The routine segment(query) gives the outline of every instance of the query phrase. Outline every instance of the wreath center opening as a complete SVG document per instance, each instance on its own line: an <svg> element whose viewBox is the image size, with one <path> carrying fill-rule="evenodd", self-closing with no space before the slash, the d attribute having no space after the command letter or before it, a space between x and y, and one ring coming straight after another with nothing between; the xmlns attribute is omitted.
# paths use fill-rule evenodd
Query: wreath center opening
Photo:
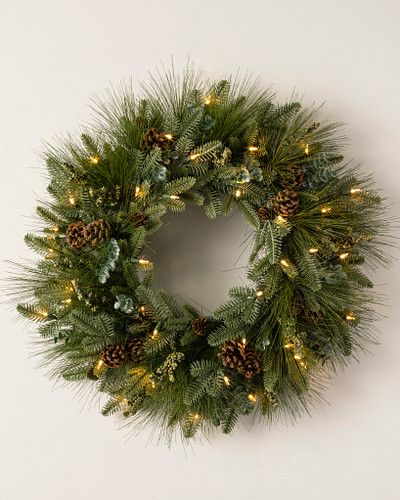
<svg viewBox="0 0 400 500"><path fill-rule="evenodd" d="M250 249L250 229L239 213L235 212L227 216L222 215L212 220L208 219L200 207L188 206L184 213L168 213L165 217L163 226L152 238L149 244L155 265L155 286L165 289L174 294L179 302L187 303L204 308L204 313L209 313L215 310L218 305L226 301L228 290L239 283L246 285L246 270Z"/></svg>

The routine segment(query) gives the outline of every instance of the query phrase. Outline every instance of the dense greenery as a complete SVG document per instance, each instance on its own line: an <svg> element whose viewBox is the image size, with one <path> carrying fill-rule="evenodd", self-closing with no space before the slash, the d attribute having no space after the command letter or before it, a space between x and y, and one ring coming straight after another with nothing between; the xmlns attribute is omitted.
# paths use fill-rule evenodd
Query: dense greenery
<svg viewBox="0 0 400 500"><path fill-rule="evenodd" d="M143 88L143 97L137 100L128 86L110 93L107 99L96 102L97 120L79 139L46 149L50 199L36 209L43 226L40 234L27 234L26 243L43 257L33 265L20 266L17 290L20 298L19 313L38 323L39 347L53 374L73 383L84 383L109 396L103 414L120 412L128 423L153 422L168 434L177 427L186 438L215 425L228 434L242 414L256 413L269 422L282 417L294 418L316 398L330 370L345 364L371 339L374 294L365 270L387 263L388 227L383 200L373 191L372 180L342 161L340 125L319 121L319 108L306 108L296 101L281 105L255 82L233 78L207 85L200 74L189 69L179 77L172 72L152 78ZM153 264L146 254L147 238L160 228L167 211L183 212L187 203L201 206L211 219L238 207L252 229L253 245L247 272L249 285L231 288L228 300L206 319L191 305L178 303L169 292L153 288Z"/></svg>

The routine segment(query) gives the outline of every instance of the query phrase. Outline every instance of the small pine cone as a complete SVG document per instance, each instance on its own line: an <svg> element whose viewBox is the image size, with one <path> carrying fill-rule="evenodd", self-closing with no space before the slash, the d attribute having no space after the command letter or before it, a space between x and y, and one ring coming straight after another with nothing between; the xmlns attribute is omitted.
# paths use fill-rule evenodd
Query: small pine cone
<svg viewBox="0 0 400 500"><path fill-rule="evenodd" d="M273 208L275 212L283 217L289 217L295 214L299 206L299 196L297 192L289 189L286 189L277 193L273 201Z"/></svg>
<svg viewBox="0 0 400 500"><path fill-rule="evenodd" d="M220 349L217 355L224 367L236 368L240 361L241 362L243 358L242 353L242 349L243 343L233 340L224 343Z"/></svg>
<svg viewBox="0 0 400 500"><path fill-rule="evenodd" d="M305 320L310 322L317 323L323 320L324 318L323 314L319 311L318 312L312 311L306 308L302 308L299 312L300 317Z"/></svg>
<svg viewBox="0 0 400 500"><path fill-rule="evenodd" d="M102 243L109 238L110 234L110 226L108 222L101 219L90 222L84 229L84 236L87 243L93 246Z"/></svg>
<svg viewBox="0 0 400 500"><path fill-rule="evenodd" d="M104 348L101 353L101 358L107 367L112 368L117 368L123 365L128 358L128 354L126 349L124 345L109 345Z"/></svg>
<svg viewBox="0 0 400 500"><path fill-rule="evenodd" d="M127 343L126 348L128 359L129 360L137 363L143 360L145 356L144 339L140 337L135 337Z"/></svg>
<svg viewBox="0 0 400 500"><path fill-rule="evenodd" d="M165 136L165 134L160 132L155 128L152 128L146 132L143 136L142 140L142 144L143 148L147 150L151 150L152 148L157 146L161 149L166 149L168 146L168 140Z"/></svg>
<svg viewBox="0 0 400 500"><path fill-rule="evenodd" d="M253 377L257 375L261 372L261 363L259 358L255 350L251 348L245 348L243 352L243 361L239 362L237 369L238 373L245 376L248 379Z"/></svg>
<svg viewBox="0 0 400 500"><path fill-rule="evenodd" d="M192 323L193 330L195 331L198 336L203 336L207 334L207 328L210 324L209 318L205 317L200 317L195 319L194 319Z"/></svg>
<svg viewBox="0 0 400 500"><path fill-rule="evenodd" d="M136 212L131 215L130 220L133 226L133 227L137 227L144 226L148 220L148 216L140 212Z"/></svg>
<svg viewBox="0 0 400 500"><path fill-rule="evenodd" d="M257 209L257 214L260 221L264 221L270 219L270 215L269 210L265 207L261 207Z"/></svg>
<svg viewBox="0 0 400 500"><path fill-rule="evenodd" d="M217 355L223 366L236 369L239 373L247 378L251 378L261 372L261 362L255 350L242 342L232 340L224 343Z"/></svg>
<svg viewBox="0 0 400 500"><path fill-rule="evenodd" d="M85 224L81 221L69 224L66 231L66 241L70 246L78 249L84 247L86 244L85 235L84 237Z"/></svg>
<svg viewBox="0 0 400 500"><path fill-rule="evenodd" d="M302 186L304 182L304 171L302 167L295 164L291 164L281 171L280 178L282 188L288 190L293 190Z"/></svg>

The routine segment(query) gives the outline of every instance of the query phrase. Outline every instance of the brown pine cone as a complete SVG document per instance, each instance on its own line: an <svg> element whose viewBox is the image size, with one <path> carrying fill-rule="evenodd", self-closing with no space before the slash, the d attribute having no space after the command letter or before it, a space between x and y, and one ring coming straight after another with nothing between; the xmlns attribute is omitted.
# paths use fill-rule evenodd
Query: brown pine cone
<svg viewBox="0 0 400 500"><path fill-rule="evenodd" d="M198 336L203 336L207 334L207 328L210 324L209 318L205 317L200 317L195 319L194 319L192 323L193 330L195 331Z"/></svg>
<svg viewBox="0 0 400 500"><path fill-rule="evenodd" d="M257 209L257 214L260 221L264 221L270 219L270 215L269 210L265 207L261 207Z"/></svg>
<svg viewBox="0 0 400 500"><path fill-rule="evenodd" d="M155 128L152 128L143 135L142 142L143 149L150 150L154 147L158 147L161 149L167 149L169 140L166 138L164 133L160 132Z"/></svg>
<svg viewBox="0 0 400 500"><path fill-rule="evenodd" d="M304 182L304 171L302 167L295 164L291 164L286 167L281 171L280 176L280 182L283 189L289 190L293 190L302 186Z"/></svg>
<svg viewBox="0 0 400 500"><path fill-rule="evenodd" d="M84 237L85 224L81 221L79 221L69 224L66 231L66 241L71 247L80 249L86 245L85 235Z"/></svg>
<svg viewBox="0 0 400 500"><path fill-rule="evenodd" d="M295 214L299 206L299 196L297 192L289 189L286 189L277 193L273 201L273 208L275 212L283 217L289 217Z"/></svg>
<svg viewBox="0 0 400 500"><path fill-rule="evenodd" d="M135 212L130 216L130 220L132 223L133 227L137 227L144 226L148 220L148 216L140 212Z"/></svg>
<svg viewBox="0 0 400 500"><path fill-rule="evenodd" d="M251 378L257 375L261 372L261 365L260 360L255 350L251 348L247 348L244 353L244 358L242 362L238 364L237 369L238 373L245 376L245 378Z"/></svg>
<svg viewBox="0 0 400 500"><path fill-rule="evenodd" d="M247 344L240 341L231 340L224 343L217 355L223 366L236 369L239 373L247 378L251 378L261 372L261 362L255 350L247 345Z"/></svg>
<svg viewBox="0 0 400 500"><path fill-rule="evenodd" d="M301 318L305 320L310 322L317 323L323 320L324 318L323 314L319 311L318 312L312 311L306 308L301 308L298 313Z"/></svg>
<svg viewBox="0 0 400 500"><path fill-rule="evenodd" d="M84 229L84 236L87 243L93 246L102 243L109 238L110 234L110 226L108 222L101 219L90 222Z"/></svg>
<svg viewBox="0 0 400 500"><path fill-rule="evenodd" d="M145 356L144 339L141 337L135 337L127 343L126 346L127 355L129 360L137 363L143 360Z"/></svg>
<svg viewBox="0 0 400 500"><path fill-rule="evenodd" d="M101 358L107 367L112 368L117 368L123 365L128 358L128 354L126 349L124 345L108 345L102 350L101 354Z"/></svg>

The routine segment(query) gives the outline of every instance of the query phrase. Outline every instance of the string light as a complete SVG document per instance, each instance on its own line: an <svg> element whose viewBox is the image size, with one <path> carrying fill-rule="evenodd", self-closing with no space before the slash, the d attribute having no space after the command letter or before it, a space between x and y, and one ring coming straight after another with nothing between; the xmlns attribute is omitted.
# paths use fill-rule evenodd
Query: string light
<svg viewBox="0 0 400 500"><path fill-rule="evenodd" d="M209 95L208 95L204 97L204 102L206 105L210 105L212 101L212 97Z"/></svg>
<svg viewBox="0 0 400 500"><path fill-rule="evenodd" d="M331 207L325 207L321 209L321 213L324 214L325 214L331 211Z"/></svg>
<svg viewBox="0 0 400 500"><path fill-rule="evenodd" d="M242 338L242 343L244 346L247 342L247 339L246 338Z"/></svg>
<svg viewBox="0 0 400 500"><path fill-rule="evenodd" d="M75 205L76 201L74 196L72 195L74 194L69 194L69 202L71 205Z"/></svg>
<svg viewBox="0 0 400 500"><path fill-rule="evenodd" d="M71 304L72 303L72 299L70 298L68 298L64 300L61 302L67 305Z"/></svg>
<svg viewBox="0 0 400 500"><path fill-rule="evenodd" d="M141 191L139 186L136 186L135 189L135 197L138 197L140 195Z"/></svg>
<svg viewBox="0 0 400 500"><path fill-rule="evenodd" d="M280 261L281 265L285 267L289 267L289 262L285 259L281 259Z"/></svg>
<svg viewBox="0 0 400 500"><path fill-rule="evenodd" d="M301 360L302 358L300 354L294 354L294 356L293 356L295 360Z"/></svg>
<svg viewBox="0 0 400 500"><path fill-rule="evenodd" d="M90 163L94 164L98 164L99 160L99 157L97 156L90 156L89 159Z"/></svg>
<svg viewBox="0 0 400 500"><path fill-rule="evenodd" d="M258 151L258 147L256 146L249 146L248 149L249 152L254 152Z"/></svg>
<svg viewBox="0 0 400 500"><path fill-rule="evenodd" d="M296 345L292 342L288 342L286 343L285 343L283 347L286 349L291 349Z"/></svg>
<svg viewBox="0 0 400 500"><path fill-rule="evenodd" d="M140 265L145 268L153 267L152 266L152 262L150 260L141 258L137 260L139 264Z"/></svg>
<svg viewBox="0 0 400 500"><path fill-rule="evenodd" d="M169 198L174 201L177 200L179 200L179 196L177 195L170 195Z"/></svg>
<svg viewBox="0 0 400 500"><path fill-rule="evenodd" d="M152 339L150 340L154 340L157 339L159 332L159 331L155 328L152 333L150 337Z"/></svg>
<svg viewBox="0 0 400 500"><path fill-rule="evenodd" d="M145 313L145 307L143 304L141 307L140 305L138 309L139 313L141 313L143 316Z"/></svg>
<svg viewBox="0 0 400 500"><path fill-rule="evenodd" d="M102 359L99 359L93 369L93 374L97 377L99 377L105 369L107 367Z"/></svg>
<svg viewBox="0 0 400 500"><path fill-rule="evenodd" d="M51 231L55 233L59 232L60 228L57 226L53 226L51 229Z"/></svg>
<svg viewBox="0 0 400 500"><path fill-rule="evenodd" d="M241 192L240 188L239 190L238 188L235 192L235 196L236 198L240 198L242 193Z"/></svg>
<svg viewBox="0 0 400 500"><path fill-rule="evenodd" d="M318 248L310 248L309 251L310 254L314 254L318 252Z"/></svg>
<svg viewBox="0 0 400 500"><path fill-rule="evenodd" d="M165 133L165 138L169 140L172 140L173 139L173 135L171 133L167 133L166 135Z"/></svg>
<svg viewBox="0 0 400 500"><path fill-rule="evenodd" d="M259 297L263 296L263 291L260 290L256 292L256 296Z"/></svg>
<svg viewBox="0 0 400 500"><path fill-rule="evenodd" d="M356 319L356 317L352 314L350 313L346 315L346 320L351 321L357 320Z"/></svg>
<svg viewBox="0 0 400 500"><path fill-rule="evenodd" d="M55 257L56 252L53 248L49 248L48 251L47 256L46 254L46 259L51 259Z"/></svg>
<svg viewBox="0 0 400 500"><path fill-rule="evenodd" d="M251 402L255 403L257 400L257 396L254 394L250 393L249 395L248 393L248 398Z"/></svg>
<svg viewBox="0 0 400 500"><path fill-rule="evenodd" d="M192 159L192 161L200 157L202 155L199 153L194 153L196 154L191 154L189 157L191 161Z"/></svg>
<svg viewBox="0 0 400 500"><path fill-rule="evenodd" d="M361 188L352 188L351 190L350 188L350 193L353 194L355 194L361 192Z"/></svg>
<svg viewBox="0 0 400 500"><path fill-rule="evenodd" d="M226 386L230 386L230 380L228 376L224 376L223 379Z"/></svg>
<svg viewBox="0 0 400 500"><path fill-rule="evenodd" d="M304 150L304 152L307 156L309 153L309 144L306 144Z"/></svg>
<svg viewBox="0 0 400 500"><path fill-rule="evenodd" d="M343 253L342 252L339 256L340 259L342 260L346 259L349 255L349 253L347 252Z"/></svg>
<svg viewBox="0 0 400 500"><path fill-rule="evenodd" d="M281 224L285 224L287 222L285 218L280 215L278 215L275 220L277 222L275 223Z"/></svg>
<svg viewBox="0 0 400 500"><path fill-rule="evenodd" d="M37 312L41 317L42 318L44 319L48 317L48 313L49 314L47 310L42 309Z"/></svg>

